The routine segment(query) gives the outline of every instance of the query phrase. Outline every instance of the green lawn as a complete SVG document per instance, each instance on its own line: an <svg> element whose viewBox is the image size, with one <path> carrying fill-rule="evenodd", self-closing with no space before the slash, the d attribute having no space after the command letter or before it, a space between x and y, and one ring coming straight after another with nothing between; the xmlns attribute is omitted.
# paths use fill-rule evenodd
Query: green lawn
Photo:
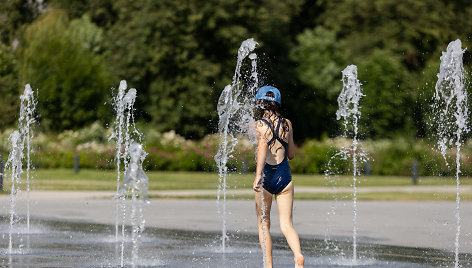
<svg viewBox="0 0 472 268"><path fill-rule="evenodd" d="M37 170L32 188L36 190L88 190L105 190L116 191L117 179L117 175L116 171L93 170L82 170L76 175L73 170L65 169L53 169L49 170ZM214 189L217 184L218 176L212 173L184 172L146 172L149 179L149 190L164 190L187 189Z"/></svg>
<svg viewBox="0 0 472 268"><path fill-rule="evenodd" d="M90 169L82 170L76 175L72 169L47 169L34 171L32 189L37 190L106 190L115 191L116 187L117 176L116 171L94 170ZM170 172L152 171L147 173L149 180L149 190L174 190L178 189L182 190L189 189L214 189L217 187L219 180L218 174L214 173L194 172ZM341 176L330 181L322 175L310 175L294 174L293 179L297 186L340 187L352 185L352 176ZM381 176L360 176L359 181L359 187L382 186L403 186L412 185L411 177ZM254 176L251 174L230 174L227 179L228 188L251 188ZM419 179L419 185L455 185L455 178L433 177L425 177ZM461 178L462 185L472 185L472 178Z"/></svg>
<svg viewBox="0 0 472 268"><path fill-rule="evenodd" d="M63 190L86 191L116 191L117 177L116 171L84 169L77 174L71 169L46 169L34 171L31 186L31 190ZM167 172L153 171L147 173L149 180L149 190L195 190L216 189L219 181L218 174L214 173L194 172ZM456 200L453 193L440 195L436 193L411 193L397 192L393 191L374 193L359 193L359 200ZM294 174L293 179L296 186L339 187L349 187L352 183L352 176L340 176L330 181L322 175L308 175ZM359 181L359 187L369 187L407 186L412 185L411 177L379 176L360 176ZM252 174L230 174L227 179L229 189L250 189L254 178ZM419 179L419 185L455 185L455 178L435 177L424 177ZM332 199L332 194L312 193L314 194L303 193L296 195L296 199L319 199L323 200ZM461 178L461 185L472 185L472 178ZM6 176L3 194L7 193L10 185ZM463 200L472 200L471 193L464 193ZM212 196L195 196L185 198L215 198ZM251 196L239 195L228 198L251 198ZM350 199L349 194L343 194L342 198Z"/></svg>

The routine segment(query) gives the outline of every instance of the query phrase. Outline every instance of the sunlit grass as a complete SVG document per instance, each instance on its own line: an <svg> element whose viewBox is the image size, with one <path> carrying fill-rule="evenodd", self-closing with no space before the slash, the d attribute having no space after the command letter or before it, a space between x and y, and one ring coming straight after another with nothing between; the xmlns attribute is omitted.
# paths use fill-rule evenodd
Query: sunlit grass
<svg viewBox="0 0 472 268"><path fill-rule="evenodd" d="M73 169L45 169L32 172L31 190L76 191L116 191L117 179L116 171L106 170L83 169L76 175ZM149 190L216 190L219 182L218 174L201 172L172 172L152 171L146 173L149 178ZM455 193L418 192L410 193L392 189L392 191L358 193L359 200L443 200L451 201L455 200ZM296 186L313 187L352 187L352 176L340 176L329 179L321 175L294 174L293 179ZM360 176L358 184L359 188L378 187L413 186L411 177L387 176ZM230 174L227 178L228 189L251 189L254 178L253 174ZM443 185L456 185L455 178L441 177L421 177L418 181L418 185L426 186ZM296 199L324 200L333 200L333 193L296 193ZM8 175L4 179L4 193L8 193L10 186ZM214 198L214 196L199 195L191 196L186 196L172 198ZM461 180L461 185L472 185L472 179L464 176ZM466 201L472 201L472 193L463 193L462 199ZM253 195L235 195L228 198L235 198L252 199ZM340 199L351 199L350 193L338 194ZM151 196L158 199L164 196ZM23 182L22 189L25 186Z"/></svg>
<svg viewBox="0 0 472 268"><path fill-rule="evenodd" d="M116 190L117 178L116 171L94 170L90 169L82 170L76 175L72 169L49 169L47 170L37 170L32 185L33 189L40 190ZM166 190L215 189L219 182L219 177L217 173L193 172L174 172L152 171L146 173L149 178L149 190ZM293 174L294 183L298 186L327 187L335 186L340 187L348 187L352 186L352 176L339 176L330 180L321 175L317 175ZM387 176L361 176L358 183L359 187L384 186L407 186L412 185L412 179L409 177ZM228 188L251 188L253 183L254 175L250 174L231 174L226 177ZM419 179L418 185L455 185L455 179L443 177L424 177ZM472 178L461 178L462 185L472 185Z"/></svg>

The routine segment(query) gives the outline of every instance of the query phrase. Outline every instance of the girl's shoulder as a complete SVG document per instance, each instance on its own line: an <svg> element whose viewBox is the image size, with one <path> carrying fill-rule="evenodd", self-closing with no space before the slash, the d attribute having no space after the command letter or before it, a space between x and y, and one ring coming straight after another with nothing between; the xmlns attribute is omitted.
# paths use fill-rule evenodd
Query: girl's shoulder
<svg viewBox="0 0 472 268"><path fill-rule="evenodd" d="M267 119L257 119L259 120L255 121L255 127L258 128L269 128L271 127L270 124ZM277 124L277 122L280 118L281 122L286 122L289 126L291 129L292 125L292 124L290 120L286 118L281 117L276 119L272 121L274 121L274 128Z"/></svg>
<svg viewBox="0 0 472 268"><path fill-rule="evenodd" d="M255 124L256 127L261 127L267 125L264 121L265 120L259 119L257 120L256 120L254 124Z"/></svg>
<svg viewBox="0 0 472 268"><path fill-rule="evenodd" d="M286 122L290 129L292 129L292 123L288 118L284 118L282 119Z"/></svg>
<svg viewBox="0 0 472 268"><path fill-rule="evenodd" d="M260 119L261 120L258 120L254 123L255 125L256 130L261 131L268 129L269 127L264 121Z"/></svg>

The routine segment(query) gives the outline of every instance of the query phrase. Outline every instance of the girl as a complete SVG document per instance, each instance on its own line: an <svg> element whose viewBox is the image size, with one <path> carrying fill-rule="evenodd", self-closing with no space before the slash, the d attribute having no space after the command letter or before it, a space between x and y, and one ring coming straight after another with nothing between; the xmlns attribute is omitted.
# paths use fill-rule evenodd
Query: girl
<svg viewBox="0 0 472 268"><path fill-rule="evenodd" d="M266 267L272 267L272 242L269 229L270 227L270 213L273 194L276 201L279 213L280 227L294 255L295 267L299 268L304 266L304 259L301 253L299 238L293 227L292 221L293 201L293 186L291 178L291 172L288 160L294 159L294 152L293 131L291 123L288 119L282 117L280 112L281 100L280 92L277 88L269 86L264 86L259 89L255 97L257 106L256 115L258 119L255 125L258 135L256 176L253 184L253 188L255 192L256 212L258 221L259 238L263 252L265 249L266 263Z"/></svg>

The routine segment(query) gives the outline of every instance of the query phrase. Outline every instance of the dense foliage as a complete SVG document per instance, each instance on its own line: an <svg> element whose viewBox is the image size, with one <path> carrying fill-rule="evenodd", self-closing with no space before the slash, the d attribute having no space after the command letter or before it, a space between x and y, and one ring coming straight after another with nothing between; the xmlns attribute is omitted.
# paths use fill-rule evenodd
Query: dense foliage
<svg viewBox="0 0 472 268"><path fill-rule="evenodd" d="M75 131L69 130L56 134L37 133L32 145L34 150L32 155L33 165L37 168L73 168L75 156L79 156L81 168L115 169L115 144L108 141L111 129L106 129L98 123L94 123L90 126ZM359 148L367 154L367 160L360 163L361 172L365 175L388 175L411 176L413 161L418 161L418 175L423 176L453 176L455 171L446 167L443 157L440 153L432 149L428 143L422 140L414 140L402 138L389 139L367 140L361 142ZM149 170L180 171L217 171L216 165L213 158L218 148L221 137L217 134L211 134L198 141L186 139L172 131L161 133L152 128L147 128L143 132L145 150L148 154L144 162L144 169ZM290 162L293 173L316 174L352 174L352 165L351 160L343 160L339 154L340 148L353 142L343 138L327 139L321 140L311 139L306 141L302 146L296 148L296 157ZM236 148L237 152L229 161L228 165L230 170L236 172L254 172L255 166L254 147L247 139L241 138ZM6 155L9 147L8 137L13 130L0 131L0 155ZM463 156L461 169L464 175L472 176L472 159ZM460 151L465 155L472 155L472 142L467 142ZM451 151L448 155L449 164L453 166L455 159L455 152Z"/></svg>
<svg viewBox="0 0 472 268"><path fill-rule="evenodd" d="M92 23L87 16L69 21L65 12L54 10L48 10L28 27L24 35L24 44L21 48L20 76L22 81L28 81L34 88L38 88L38 103L41 116L41 124L43 128L55 130L81 127L95 121L100 118L110 119L105 112L104 100L111 95L106 89L112 87L111 78L106 69L102 57L93 53L99 49L102 38L101 30Z"/></svg>
<svg viewBox="0 0 472 268"><path fill-rule="evenodd" d="M260 43L258 50L262 83L278 86L283 92L285 113L293 120L296 131L295 136L298 143L310 138L332 137L338 134L338 125L334 117L337 106L336 99L341 89L341 72L348 64L357 64L364 89L362 127L364 138L378 139L397 137L413 138L426 136L427 132L426 122L430 112L426 109L435 81L440 55L450 41L460 38L464 47L470 46L472 6L466 1L417 0L344 0L336 1L314 0L257 0L192 1L182 0L83 0L77 1L55 0L34 1L28 0L0 0L0 114L0 129L11 127L16 119L14 113L18 108L18 97L26 82L39 91L40 128L57 133L69 129L77 129L99 120L105 126L113 115L110 103L112 90L122 78L138 90L137 119L160 132L174 131L187 138L202 138L216 129L216 101L222 89L231 82L238 47L243 40L252 37ZM467 69L472 65L470 53L466 52L464 59Z"/></svg>

